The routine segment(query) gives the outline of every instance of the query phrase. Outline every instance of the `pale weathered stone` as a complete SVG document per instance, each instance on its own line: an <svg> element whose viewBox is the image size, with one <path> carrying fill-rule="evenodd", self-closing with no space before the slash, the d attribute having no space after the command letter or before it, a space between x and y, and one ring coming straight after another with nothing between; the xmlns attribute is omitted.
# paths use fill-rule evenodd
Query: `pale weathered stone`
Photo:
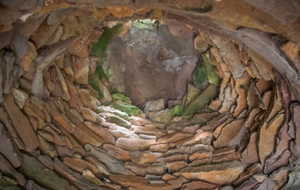
<svg viewBox="0 0 300 190"><path fill-rule="evenodd" d="M161 99L153 100L146 103L144 109L144 111L147 115L150 112L155 112L163 110L165 106L164 105L164 100L162 97Z"/></svg>
<svg viewBox="0 0 300 190"><path fill-rule="evenodd" d="M84 170L82 174L82 176L91 182L97 185L98 186L103 185L103 182L96 177L92 172L88 170Z"/></svg>
<svg viewBox="0 0 300 190"><path fill-rule="evenodd" d="M116 124L117 125L122 126L128 128L132 125L131 124L130 122L126 120L121 117L118 116L114 114L108 113L100 113L99 115L105 119L105 121Z"/></svg>
<svg viewBox="0 0 300 190"><path fill-rule="evenodd" d="M288 180L288 172L287 168L282 168L278 170L277 170L270 175L269 178L265 179L258 187L257 190L261 190L270 189L279 190Z"/></svg>
<svg viewBox="0 0 300 190"><path fill-rule="evenodd" d="M19 89L12 88L12 93L16 102L20 109L22 109L25 103L28 98L29 97L27 93Z"/></svg>
<svg viewBox="0 0 300 190"><path fill-rule="evenodd" d="M287 183L282 187L282 190L297 190L300 186L300 181L298 180L300 176L300 171L299 173L300 166L298 166L294 168L289 174Z"/></svg>

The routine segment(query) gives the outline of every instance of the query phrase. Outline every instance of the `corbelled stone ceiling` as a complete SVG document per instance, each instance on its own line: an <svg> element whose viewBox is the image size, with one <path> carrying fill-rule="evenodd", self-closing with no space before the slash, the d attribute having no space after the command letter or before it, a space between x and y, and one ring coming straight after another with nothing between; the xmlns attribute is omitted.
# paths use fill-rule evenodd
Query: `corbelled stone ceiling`
<svg viewBox="0 0 300 190"><path fill-rule="evenodd" d="M0 189L9 190L25 189L30 190L106 190L110 189L139 190L169 190L173 189L194 190L204 189L221 190L295 190L300 189L300 34L300 2L295 0L113 0L0 0Z"/></svg>

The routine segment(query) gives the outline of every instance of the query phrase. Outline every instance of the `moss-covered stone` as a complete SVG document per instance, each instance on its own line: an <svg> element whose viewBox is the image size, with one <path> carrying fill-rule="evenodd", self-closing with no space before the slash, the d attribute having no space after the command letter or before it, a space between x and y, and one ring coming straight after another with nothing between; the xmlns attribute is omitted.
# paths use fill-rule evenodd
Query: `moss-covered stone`
<svg viewBox="0 0 300 190"><path fill-rule="evenodd" d="M188 84L188 90L186 96L186 103L184 104L188 104L192 99L193 101L193 98L197 96L201 91L195 86L190 84Z"/></svg>
<svg viewBox="0 0 300 190"><path fill-rule="evenodd" d="M84 179L85 178L91 182L97 185L98 186L103 185L102 181L95 177L93 173L92 172L88 170L84 170L82 176L83 174Z"/></svg>
<svg viewBox="0 0 300 190"><path fill-rule="evenodd" d="M153 121L165 124L169 123L174 117L179 116L182 114L182 110L183 110L181 105L178 105L173 108L171 109L166 109L158 112L152 116L151 117L150 119Z"/></svg>
<svg viewBox="0 0 300 190"><path fill-rule="evenodd" d="M210 84L203 92L203 93L198 96L193 102L191 102L187 105L186 106L185 110L183 114L186 118L191 118L197 111L202 109L204 105L208 104L209 102L217 97L219 93L219 89L217 86Z"/></svg>
<svg viewBox="0 0 300 190"><path fill-rule="evenodd" d="M31 179L32 179L42 186L46 188L58 190L76 190L77 188L73 187L75 186L70 185L68 181L59 177L56 173L42 165L37 159L24 154L24 159L23 168L22 172Z"/></svg>
<svg viewBox="0 0 300 190"><path fill-rule="evenodd" d="M95 72L94 74L90 75L89 76L89 82L90 86L98 92L99 99L101 103L111 102L112 100L111 94L110 93L107 88L101 81L99 75Z"/></svg>
<svg viewBox="0 0 300 190"><path fill-rule="evenodd" d="M116 125L122 126L128 128L131 126L131 123L128 121L114 114L109 113L105 113L105 118L108 122L118 124Z"/></svg>
<svg viewBox="0 0 300 190"><path fill-rule="evenodd" d="M217 86L220 86L222 80L221 79L217 73L216 70L215 66L213 66L210 62L208 57L206 57L210 55L202 54L202 56L204 64L206 71L207 76L209 83L213 84Z"/></svg>
<svg viewBox="0 0 300 190"><path fill-rule="evenodd" d="M99 57L102 59L105 59L106 57L105 50L106 52L107 47L113 38L115 36L122 31L122 24L118 24L112 28L105 27L103 28L104 30L103 32L96 43L93 43L91 47L90 54L91 55Z"/></svg>
<svg viewBox="0 0 300 190"><path fill-rule="evenodd" d="M116 94L112 94L112 98L114 102L119 100L123 102L125 102L129 104L131 104L131 102L130 98L129 98L124 95L120 93L114 93Z"/></svg>
<svg viewBox="0 0 300 190"><path fill-rule="evenodd" d="M196 87L200 89L204 89L208 84L207 74L206 71L205 66L203 66L200 62L197 67L193 73L192 76L193 82Z"/></svg>
<svg viewBox="0 0 300 190"><path fill-rule="evenodd" d="M20 188L17 186L16 186L13 184L3 179L0 179L0 189L7 190L21 190L21 188Z"/></svg>
<svg viewBox="0 0 300 190"><path fill-rule="evenodd" d="M133 105L129 104L125 102L119 101L117 101L112 103L112 107L114 107L114 108L122 111L126 113L131 116L140 116L142 113L142 111L137 107Z"/></svg>

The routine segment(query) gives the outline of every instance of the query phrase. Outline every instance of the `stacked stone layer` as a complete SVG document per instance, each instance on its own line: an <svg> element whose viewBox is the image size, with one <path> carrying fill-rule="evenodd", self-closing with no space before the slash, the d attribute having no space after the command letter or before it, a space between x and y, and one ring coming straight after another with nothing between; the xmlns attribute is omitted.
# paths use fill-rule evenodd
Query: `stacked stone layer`
<svg viewBox="0 0 300 190"><path fill-rule="evenodd" d="M299 137L300 121L298 117L300 111L299 100L299 50L296 44L274 35L247 28L239 30L226 29L229 36L235 34L236 39L230 41L225 33L219 34L215 31L210 33L194 22L201 20L200 11L209 10L209 5L202 4L200 8L182 10L180 6L172 6L165 2L167 13L156 9L141 8L138 0L135 7L128 2L115 2L123 6L116 7L103 3L108 9L99 8L95 10L87 6L66 2L55 4L51 1L33 3L13 1L3 1L0 13L4 15L1 20L0 45L2 49L0 53L0 185L0 189L133 189L291 189L299 187ZM130 98L112 91L107 75L103 76L98 70L102 60L102 46L97 48L100 52L98 57L90 55L91 49L96 42L108 43L100 40L103 31L98 29L101 23L112 29L115 24L114 19L123 17L160 19L165 21L176 20L184 22L187 28L193 28L198 34L194 41L195 47L201 54L201 64L196 67L184 98L180 100L169 100L167 107L161 99L149 101L143 111L131 104ZM270 32L277 29L250 21L244 25ZM288 33L284 27L280 33L296 42L299 36ZM216 13L211 13L210 19L222 20L228 24L236 21L220 18ZM169 28L173 35L184 37L174 28ZM116 35L122 36L126 25ZM277 18L275 13L268 13L273 16L271 20ZM209 26L218 29L214 22ZM190 16L181 15L183 10ZM194 1L188 1L190 7ZM218 5L212 4L218 9Z"/></svg>

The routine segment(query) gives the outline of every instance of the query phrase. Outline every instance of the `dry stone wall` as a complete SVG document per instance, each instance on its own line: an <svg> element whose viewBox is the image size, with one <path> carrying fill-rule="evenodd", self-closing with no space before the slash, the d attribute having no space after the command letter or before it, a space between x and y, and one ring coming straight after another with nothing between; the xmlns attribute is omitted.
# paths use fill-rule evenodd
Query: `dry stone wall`
<svg viewBox="0 0 300 190"><path fill-rule="evenodd" d="M188 1L184 3L167 1L160 1L151 3L142 1L98 1L93 4L79 1L58 2L54 1L5 1L0 1L0 48L0 189L24 189L28 190L45 189L128 189L132 190L163 189L218 189L222 190L233 189L243 190L250 189L299 189L300 126L299 83L299 49L297 45L299 33L290 33L286 26L298 31L291 20L297 20L297 14L287 15L288 19L279 23L273 21L278 17L277 12L257 10L256 14L247 12L247 8L264 7L265 3L250 2L240 5L240 10L234 5L235 1L229 1L227 6L232 8L232 15L219 16L227 10L223 1L218 4L214 1ZM173 26L169 28L173 35L184 39L176 22L184 23L186 29L195 31L197 35L194 40L195 47L201 56L182 99L169 100L165 106L164 99L155 99L147 102L142 110L131 103L130 97L114 92L111 87L107 73L101 66L108 45L116 35L123 35L129 19L135 19L152 18ZM268 18L271 22L262 25L260 21ZM294 10L287 2L282 8ZM205 18L206 28L198 23ZM241 15L243 19L237 21L235 15ZM105 33L104 26L113 29ZM282 36L264 32L278 33ZM252 27L252 29L236 27ZM157 9L160 5L164 10Z"/></svg>

